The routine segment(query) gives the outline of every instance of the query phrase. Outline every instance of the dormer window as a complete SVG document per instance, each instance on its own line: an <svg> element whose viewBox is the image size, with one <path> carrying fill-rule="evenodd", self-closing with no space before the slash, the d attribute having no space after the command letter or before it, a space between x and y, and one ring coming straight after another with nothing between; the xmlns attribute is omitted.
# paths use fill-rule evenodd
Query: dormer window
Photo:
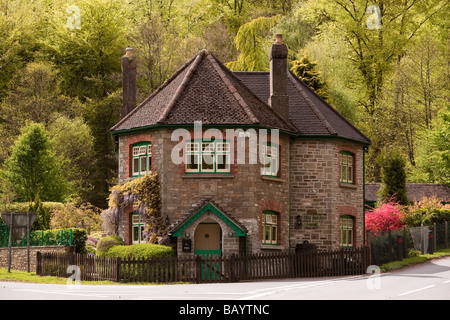
<svg viewBox="0 0 450 320"><path fill-rule="evenodd" d="M132 176L135 177L143 176L147 174L151 174L152 173L151 169L152 165L151 143L147 142L143 142L145 143L140 143L132 146Z"/></svg>

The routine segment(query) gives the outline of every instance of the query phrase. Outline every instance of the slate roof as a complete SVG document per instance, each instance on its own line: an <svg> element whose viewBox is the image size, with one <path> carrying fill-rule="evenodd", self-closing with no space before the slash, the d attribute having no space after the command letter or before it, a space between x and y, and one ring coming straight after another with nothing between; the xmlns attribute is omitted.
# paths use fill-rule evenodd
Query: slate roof
<svg viewBox="0 0 450 320"><path fill-rule="evenodd" d="M138 106L111 129L111 131L120 131L160 124L177 125L194 124L195 121L202 121L202 125L258 125L296 133L296 128L281 116L266 103L262 101L241 82L236 76L211 54L207 53L206 50L202 50L194 58L189 61L147 99Z"/></svg>
<svg viewBox="0 0 450 320"><path fill-rule="evenodd" d="M134 129L160 124L175 125L191 125L196 121L202 121L202 125L250 125L278 129L295 134L321 136L335 136L358 141L367 145L371 141L292 73L288 71L289 119L285 119L268 105L270 86L270 72L232 72L213 55L203 49L184 65L150 96L112 128L112 132Z"/></svg>
<svg viewBox="0 0 450 320"><path fill-rule="evenodd" d="M408 198L410 202L421 201L425 197L429 198L434 197L441 200L441 202L450 203L450 187L444 184L415 183L407 183L406 186L408 194ZM380 185L379 183L367 183L365 193L365 200L369 202L375 202L378 200L377 195Z"/></svg>
<svg viewBox="0 0 450 320"><path fill-rule="evenodd" d="M300 134L305 135L329 135L347 138L369 144L371 141L350 123L331 106L320 97L289 70L287 87L289 99L289 114L290 120L295 126ZM268 101L269 97L270 76L270 72L233 72L239 78L263 101Z"/></svg>

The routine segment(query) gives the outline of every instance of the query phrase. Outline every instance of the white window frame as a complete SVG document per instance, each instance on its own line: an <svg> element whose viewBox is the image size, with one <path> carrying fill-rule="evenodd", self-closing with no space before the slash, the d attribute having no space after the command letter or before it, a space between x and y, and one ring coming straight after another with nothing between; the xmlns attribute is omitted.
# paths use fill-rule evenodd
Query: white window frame
<svg viewBox="0 0 450 320"><path fill-rule="evenodd" d="M270 144L267 144L262 146L263 156L263 160L261 170L261 175L266 176L277 177L280 169L279 166L280 165L279 158L279 147L275 146L271 146Z"/></svg>
<svg viewBox="0 0 450 320"><path fill-rule="evenodd" d="M191 141L193 142L187 142L185 148L186 152L185 159L185 173L203 173L207 174L220 173L231 173L231 156L230 143L223 141L218 142L214 141L202 141L197 142ZM191 156L197 163L197 168L189 168ZM226 162L225 168L218 168L223 164L218 161L225 156ZM205 164L212 167L210 168L204 168ZM213 163L207 163L211 161Z"/></svg>
<svg viewBox="0 0 450 320"><path fill-rule="evenodd" d="M279 229L278 224L278 215L276 212L268 211L264 211L263 214L262 226L263 230L262 235L262 244L265 245L278 245L278 233ZM268 236L270 237L266 238L266 234L268 230Z"/></svg>
<svg viewBox="0 0 450 320"><path fill-rule="evenodd" d="M131 216L131 235L132 239L131 240L133 244L146 243L143 239L142 234L145 228L145 224L143 220L142 222L142 217L138 214L133 213ZM138 239L135 239L135 229L137 228Z"/></svg>
<svg viewBox="0 0 450 320"><path fill-rule="evenodd" d="M137 177L152 173L151 166L151 160L152 156L151 147L151 143L146 143L148 144L133 146L132 149L132 160L131 158L132 174L131 172L132 177ZM144 158L146 170L142 170L142 162Z"/></svg>

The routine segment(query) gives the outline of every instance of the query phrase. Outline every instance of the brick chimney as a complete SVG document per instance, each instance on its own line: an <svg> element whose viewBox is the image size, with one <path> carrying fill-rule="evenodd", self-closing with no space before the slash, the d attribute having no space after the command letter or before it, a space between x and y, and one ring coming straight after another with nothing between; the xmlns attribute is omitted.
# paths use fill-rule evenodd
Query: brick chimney
<svg viewBox="0 0 450 320"><path fill-rule="evenodd" d="M269 55L270 67L270 90L269 105L287 120L289 120L289 99L287 93L287 59L288 53L287 46L282 41L282 34L277 34L273 44L270 49Z"/></svg>
<svg viewBox="0 0 450 320"><path fill-rule="evenodd" d="M122 72L123 80L122 78L123 94L123 102L121 112L121 118L125 117L129 113L136 107L136 79L137 59L133 55L133 50L129 45L126 50L126 55L122 57Z"/></svg>

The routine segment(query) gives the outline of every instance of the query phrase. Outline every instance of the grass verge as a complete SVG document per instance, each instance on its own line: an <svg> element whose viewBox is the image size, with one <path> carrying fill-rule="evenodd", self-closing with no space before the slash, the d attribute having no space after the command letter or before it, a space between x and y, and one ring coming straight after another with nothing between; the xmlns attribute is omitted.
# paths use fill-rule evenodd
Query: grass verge
<svg viewBox="0 0 450 320"><path fill-rule="evenodd" d="M431 254L420 255L415 257L406 258L401 261L396 261L384 264L380 267L382 273L383 272L388 272L415 265L418 264L426 262L433 259L436 259L448 256L450 256L450 249L444 249Z"/></svg>
<svg viewBox="0 0 450 320"><path fill-rule="evenodd" d="M67 278L58 277L50 276L39 276L34 272L29 273L25 271L11 270L10 274L7 272L7 268L0 268L0 281L8 281L21 282L32 283L55 284L67 284ZM120 283L109 281L81 281L81 285L161 285L164 283L144 283L140 282L126 283ZM186 284L189 282L176 282L170 284Z"/></svg>

